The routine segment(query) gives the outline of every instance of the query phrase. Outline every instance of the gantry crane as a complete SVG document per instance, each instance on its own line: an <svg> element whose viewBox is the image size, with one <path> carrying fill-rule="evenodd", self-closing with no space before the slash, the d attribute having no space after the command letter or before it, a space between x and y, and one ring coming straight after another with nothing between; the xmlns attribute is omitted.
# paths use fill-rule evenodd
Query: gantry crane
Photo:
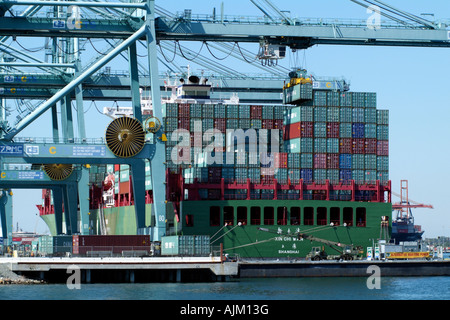
<svg viewBox="0 0 450 320"><path fill-rule="evenodd" d="M393 192L392 193L400 198L400 202L392 204L392 209L397 211L397 215L395 219L392 224L394 230L392 236L398 242L396 238L408 235L410 235L408 239L412 240L421 238L424 231L417 230L414 222L414 217L411 209L416 208L428 208L433 209L433 205L421 204L409 199L408 188L408 180L401 180L400 190L400 194Z"/></svg>

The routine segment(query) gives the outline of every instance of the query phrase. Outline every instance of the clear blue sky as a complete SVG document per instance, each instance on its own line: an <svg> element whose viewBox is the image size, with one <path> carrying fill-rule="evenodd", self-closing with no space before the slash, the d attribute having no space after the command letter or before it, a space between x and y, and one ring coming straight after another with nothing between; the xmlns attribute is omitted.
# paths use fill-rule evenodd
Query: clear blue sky
<svg viewBox="0 0 450 320"><path fill-rule="evenodd" d="M414 213L416 221L425 231L425 237L450 236L450 216L448 210L450 171L450 120L450 92L448 88L450 69L450 49L423 48L374 47L338 46L316 46L299 53L300 60L309 71L321 76L344 77L351 82L351 90L377 92L378 108L390 110L390 177L395 192L400 193L400 179L409 179L409 198L422 203L434 205L434 209L415 209ZM292 17L368 19L368 15L365 9L347 0L299 1L273 1L281 10L289 10ZM228 0L222 1L212 1L156 1L156 4L172 12L192 9L193 14L210 14L215 6L218 14L223 1L224 13L230 15L263 15L249 0L243 1ZM46 230L45 225L37 216L35 205L40 202L40 191L15 190L15 205L14 227L17 221L24 230L41 232ZM450 2L442 0L436 1L405 1L395 0L388 3L414 14L434 13L436 20L445 19L450 21ZM87 113L88 137L101 137L109 120L92 107ZM42 125L50 127L50 118L48 113L23 132L22 136L51 136L50 128L47 134L42 133ZM293 56L290 56L280 63L287 67L292 67ZM236 63L234 59L230 58L221 63L232 66ZM248 48L257 52L258 48L249 46ZM89 108L90 102L86 102L85 108ZM249 72L258 72L249 67ZM208 56L206 49L202 53ZM393 197L395 202L400 199Z"/></svg>

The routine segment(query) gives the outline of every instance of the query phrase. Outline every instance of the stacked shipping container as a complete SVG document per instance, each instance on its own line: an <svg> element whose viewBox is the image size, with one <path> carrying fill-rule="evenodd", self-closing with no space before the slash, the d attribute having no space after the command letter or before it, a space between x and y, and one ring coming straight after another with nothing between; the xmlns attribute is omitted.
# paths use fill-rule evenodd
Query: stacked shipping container
<svg viewBox="0 0 450 320"><path fill-rule="evenodd" d="M243 130L254 129L258 136L260 129L279 130L277 138L282 138L283 116L285 106L279 105L235 105L213 104L191 104L189 110L182 104L169 103L165 105L165 130L168 140L166 144L166 166L173 172L178 172L179 168L183 169L185 183L192 183L196 181L200 183L219 183L222 177L226 183L245 183L249 177L252 183L271 182L274 178L260 173L261 169L258 148L255 153L249 153L252 147L247 140L244 145L240 145L235 148L246 152L235 152L230 162L230 154L227 159L225 145L228 137L226 135L227 130ZM176 164L173 160L189 160L173 148L183 140L178 135L172 142L172 133L177 129L185 129L189 131L191 147L190 162ZM207 152L203 152L205 147L220 139L221 148L216 149L223 152L223 158L219 159ZM215 192L205 189L200 189L200 198L215 198ZM204 134L208 129L217 129L217 134ZM194 147L201 138L201 150L195 150ZM281 159L282 165L287 165L285 160ZM210 164L214 158L216 163ZM287 156L283 153L282 157Z"/></svg>
<svg viewBox="0 0 450 320"><path fill-rule="evenodd" d="M323 90L314 92L314 100L286 110L284 116L284 125L283 136L285 143L285 151L291 153L298 153L305 159L313 159L313 161L306 161L299 163L290 163L288 170L293 177L299 176L298 171L306 177L312 177L312 182L321 183L328 179L332 183L348 183L352 180L359 184L364 183L375 184L377 179L383 184L388 183L388 110L376 110L376 93L348 92L342 93Z"/></svg>
<svg viewBox="0 0 450 320"><path fill-rule="evenodd" d="M275 178L279 184L298 183L302 178L305 183L323 184L327 180L333 184L349 184L353 179L358 184L375 184L378 179L383 186L388 183L389 175L388 140L389 132L388 128L389 118L387 110L376 110L376 93L354 92L343 92L327 90L312 90L311 85L303 84L288 88L292 93L288 100L296 105L241 105L168 103L164 105L164 129L167 137L166 148L166 167L172 172L178 173L181 167L185 183L220 184L222 177L227 184L233 183L244 184L249 179L252 184L272 184ZM226 156L224 147L215 149L223 152L223 158L219 159L215 154L205 150L205 146L211 146L214 140L225 146L228 137L226 133L227 129L255 129L259 136L259 129L279 129L280 152L276 157L279 168L275 175L265 174L258 153L251 153L251 147L248 142L237 147L232 160ZM131 191L128 166L116 166L107 168L107 172L115 172L115 193L124 196ZM191 148L190 155L184 154L182 148L173 148L183 140L173 134L176 129L185 129L189 134ZM220 199L220 190L204 188L199 190L200 199ZM272 190L251 190L253 198L265 198ZM150 165L146 162L146 190L151 190ZM239 198L240 193L244 199L248 192L244 190L226 190ZM204 134L209 129L218 129L214 134ZM201 150L193 148L201 140ZM184 159L184 163L174 163Z"/></svg>

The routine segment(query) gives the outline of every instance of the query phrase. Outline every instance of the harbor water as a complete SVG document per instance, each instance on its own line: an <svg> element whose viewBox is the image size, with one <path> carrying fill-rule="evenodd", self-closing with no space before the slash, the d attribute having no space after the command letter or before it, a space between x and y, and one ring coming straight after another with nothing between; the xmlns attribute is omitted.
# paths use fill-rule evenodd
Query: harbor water
<svg viewBox="0 0 450 320"><path fill-rule="evenodd" d="M331 278L276 278L238 279L227 282L209 283L170 283L81 284L79 289L70 289L64 284L20 285L0 285L0 300L7 300L166 300L188 301L197 300L256 300L260 302L264 301L285 300L450 300L450 277L380 277L379 288L368 288L368 278L362 277L333 277Z"/></svg>

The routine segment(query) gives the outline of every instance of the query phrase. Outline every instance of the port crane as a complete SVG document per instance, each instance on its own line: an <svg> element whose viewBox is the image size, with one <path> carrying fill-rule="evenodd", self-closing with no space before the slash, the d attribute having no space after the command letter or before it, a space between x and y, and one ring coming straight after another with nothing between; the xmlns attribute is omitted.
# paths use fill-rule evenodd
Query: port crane
<svg viewBox="0 0 450 320"><path fill-rule="evenodd" d="M428 204L422 204L409 199L408 192L408 180L401 180L400 194L391 191L392 193L400 198L400 202L394 203L392 205L392 209L397 211L397 215L396 220L401 221L407 222L410 224L414 224L414 218L411 209L416 208L428 208L433 209L433 206Z"/></svg>
<svg viewBox="0 0 450 320"><path fill-rule="evenodd" d="M402 213L406 212L406 214L409 210L407 209L416 208L428 208L433 209L433 206L428 204L422 204L409 199L408 192L408 180L401 180L401 187L400 194L398 194L394 192L392 192L392 194L400 198L400 202L394 203L392 205L392 209L395 210L401 211Z"/></svg>
<svg viewBox="0 0 450 320"><path fill-rule="evenodd" d="M144 146L133 149L140 151L129 154L110 152L105 143L94 143L86 137L83 100L112 99L117 92L108 86L109 73L96 77L103 68L116 57L124 55L128 61L129 74L123 78L119 86L128 90L120 99L132 101L134 119L143 124L138 90L144 84L150 88L155 118L162 119L159 71L158 42L196 41L204 43L260 43L264 46L287 47L296 50L324 44L378 46L450 47L450 34L445 23L432 22L393 7L381 1L351 1L368 8L375 4L380 8L380 13L389 20L378 28L368 28L365 21L345 21L320 19L312 20L291 19L269 1L252 1L269 19L255 20L212 15L202 19L188 14L174 15L155 5L155 0L135 2L5 0L0 3L0 50L4 53L0 66L0 97L5 100L20 100L22 96L39 101L26 107L15 122L8 118L5 106L0 107L1 146L6 150L16 150L0 154L2 169L4 164L48 164L50 176L59 176L57 198L58 212L62 212L63 202L72 222L76 220L76 202L84 218L88 213L86 180L89 173L85 166L90 163L130 164L134 195L138 232L149 232L155 241L165 234L166 226L165 205L164 144L161 138L164 125L156 132L149 133L157 138L151 146L144 140ZM18 135L47 111L51 111L53 137L51 142L39 143L32 139L21 141ZM145 225L143 165L145 159L151 162L155 223L152 227ZM20 37L48 37L51 41L50 52L51 62L43 60L26 50L18 49ZM82 39L101 40L110 43L110 48L91 61L83 61ZM26 188L41 188L43 182L53 184L38 174L34 176L27 170L20 169L18 173L25 172ZM147 59L144 68L149 76L145 81L139 71L137 46L140 42L145 45ZM113 132L116 136L112 143L119 141L138 142L128 135L123 139L131 124L127 124L118 131ZM74 165L80 169L76 189L66 184ZM32 66L44 72L34 78L26 70ZM11 180L0 180L0 187L7 189L12 187ZM142 128L137 135L141 144L143 130L145 137L147 128ZM74 122L72 100L76 105L77 122ZM74 226L70 232L87 232ZM58 125L58 105L60 109L61 126ZM261 58L270 59L270 55L264 54ZM79 131L75 139L75 125ZM12 36L13 43L6 42ZM70 153L65 147L72 147ZM98 91L87 90L91 87Z"/></svg>
<svg viewBox="0 0 450 320"><path fill-rule="evenodd" d="M354 246L352 243L351 245L320 238L309 234L304 232L287 233L283 231L279 230L274 230L267 228L261 227L257 229L264 232L275 233L281 235L298 238L296 239L301 240L308 240L318 242L323 244L338 252L338 255L328 255L325 251L324 247L312 247L311 251L306 257L316 261L320 260L324 260L332 258L340 260L346 260L361 259L363 252L363 248L360 246Z"/></svg>

